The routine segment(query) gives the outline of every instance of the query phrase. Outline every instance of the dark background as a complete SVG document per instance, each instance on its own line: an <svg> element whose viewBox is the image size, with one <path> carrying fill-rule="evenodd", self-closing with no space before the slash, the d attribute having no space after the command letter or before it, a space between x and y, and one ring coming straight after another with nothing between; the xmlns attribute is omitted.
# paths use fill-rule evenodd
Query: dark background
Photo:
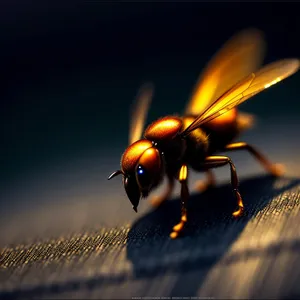
<svg viewBox="0 0 300 300"><path fill-rule="evenodd" d="M27 291L28 296L95 298L130 298L134 296L211 296L244 298L257 297L286 299L299 296L299 229L300 125L300 72L241 105L241 109L257 116L257 126L240 138L260 148L272 161L284 163L287 169L286 177L276 180L266 177L265 171L246 153L231 153L241 180L240 187L248 214L246 218L236 222L229 218L234 206L229 183L229 169L225 167L215 171L221 187L211 194L191 196L191 226L185 238L171 242L168 236L172 227L178 220L180 212L178 197L171 201L159 212L151 211L148 202L141 203L138 214L134 213L126 197L120 177L108 182L106 177L119 167L120 157L127 145L130 106L140 85L149 80L155 84L155 94L149 114L148 122L163 115L182 112L197 78L205 64L226 40L238 31L252 26L264 31L268 49L265 63L288 57L300 57L300 35L299 4L295 2L197 2L172 2L157 3L81 1L6 1L0 3L0 70L2 74L0 94L0 246L5 248L0 254L0 292L12 291L12 298ZM201 175L191 173L191 183Z"/></svg>
<svg viewBox="0 0 300 300"><path fill-rule="evenodd" d="M236 2L188 3L172 2L157 3L81 1L48 1L31 2L7 1L1 4L0 33L1 42L0 63L2 76L0 121L1 153L1 178L6 180L16 176L24 176L21 172L55 160L69 160L83 152L93 152L100 156L107 151L126 146L130 104L143 80L152 80L156 87L155 95L148 120L167 114L182 111L199 73L207 61L226 40L240 29L255 27L265 32L268 48L266 62L286 57L298 57L300 52L299 37L300 30L297 3L287 2L258 2L248 3ZM279 87L269 90L265 96L259 96L243 106L264 118L277 113L299 116L298 84L299 73Z"/></svg>

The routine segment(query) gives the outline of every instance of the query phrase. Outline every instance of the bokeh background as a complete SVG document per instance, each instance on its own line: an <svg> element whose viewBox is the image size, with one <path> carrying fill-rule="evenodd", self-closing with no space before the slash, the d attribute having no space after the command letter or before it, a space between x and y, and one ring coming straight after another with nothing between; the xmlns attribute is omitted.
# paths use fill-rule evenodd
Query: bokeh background
<svg viewBox="0 0 300 300"><path fill-rule="evenodd" d="M117 227L132 223L148 212L148 203L141 204L139 216L133 212L124 192L119 178L107 183L107 176L119 167L120 156L127 145L130 106L140 85L145 81L152 81L155 86L155 94L149 114L148 122L163 115L182 112L197 78L205 64L226 40L239 30L250 27L258 28L265 33L267 48L266 63L282 58L300 56L298 3L294 2L254 2L250 3L234 2L229 3L219 2L162 2L117 2L65 0L60 2L36 1L5 1L1 3L0 14L0 70L2 74L0 94L1 107L0 112L0 247L9 246L57 237L86 230ZM272 159L286 164L288 176L300 176L299 138L300 126L300 72L292 77L243 104L241 109L257 115L258 125L242 139L257 145ZM265 171L247 154L232 154L242 179ZM229 171L226 167L217 171L218 178L229 183Z"/></svg>

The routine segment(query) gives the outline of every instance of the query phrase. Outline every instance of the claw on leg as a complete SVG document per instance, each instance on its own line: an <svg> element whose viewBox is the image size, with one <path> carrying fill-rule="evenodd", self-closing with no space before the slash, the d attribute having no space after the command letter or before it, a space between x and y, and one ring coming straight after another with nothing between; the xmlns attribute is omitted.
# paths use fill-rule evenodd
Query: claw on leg
<svg viewBox="0 0 300 300"><path fill-rule="evenodd" d="M233 217L237 218L241 216L242 216L244 210L243 207L238 207L240 208L236 211L232 213Z"/></svg>
<svg viewBox="0 0 300 300"><path fill-rule="evenodd" d="M184 228L184 226L187 221L187 217L186 213L184 213L181 218L181 220L178 224L173 227L173 231L170 235L171 238L173 239L177 238L179 234Z"/></svg>
<svg viewBox="0 0 300 300"><path fill-rule="evenodd" d="M244 211L244 207L240 193L236 190L235 189L235 193L238 200L238 205L239 209L231 214L233 215L233 216L237 218L238 217L242 216L242 215Z"/></svg>
<svg viewBox="0 0 300 300"><path fill-rule="evenodd" d="M178 232L182 231L182 230L184 226L184 222L181 221L181 222L176 225L173 227L173 231Z"/></svg>
<svg viewBox="0 0 300 300"><path fill-rule="evenodd" d="M174 239L178 237L178 232L173 231L170 235L171 238Z"/></svg>

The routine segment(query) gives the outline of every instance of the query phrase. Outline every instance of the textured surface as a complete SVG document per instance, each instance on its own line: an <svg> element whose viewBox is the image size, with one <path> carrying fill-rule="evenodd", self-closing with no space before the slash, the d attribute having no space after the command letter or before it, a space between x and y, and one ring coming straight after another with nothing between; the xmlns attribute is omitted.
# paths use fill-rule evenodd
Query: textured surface
<svg viewBox="0 0 300 300"><path fill-rule="evenodd" d="M146 201L140 205L138 215L133 211L122 187L120 177L107 183L107 176L119 167L120 158L128 139L128 111L140 84L145 80L151 80L155 86L155 95L149 113L149 121L169 114L180 113L184 107L199 73L213 53L237 30L254 26L265 32L268 45L266 63L283 57L299 57L299 9L285 2L268 5L217 3L162 3L141 5L117 4L100 1L63 0L59 1L36 1L31 5L25 1L5 1L0 10L1 62L2 81L0 103L0 298L80 298L116 299L135 297L203 296L225 298L254 298L273 297L283 299L299 296L299 202L300 156L299 87L300 73L244 104L242 109L259 116L258 126L240 139L259 147L272 161L285 163L287 170L286 178L274 181L266 176L262 168L246 153L230 153L241 180L241 188L248 214L245 218L235 221L229 216L235 207L229 184L229 167L216 170L219 188L204 195L195 195L190 202L191 222L184 238L174 241L169 240L168 233L179 217L178 187L173 202L168 202L161 210L153 212ZM202 175L192 174L191 185Z"/></svg>
<svg viewBox="0 0 300 300"><path fill-rule="evenodd" d="M183 238L173 241L169 239L170 230L180 217L180 203L178 199L178 185L173 198L156 211L151 210L148 202L142 203L138 214L134 213L119 180L107 181L107 176L118 164L120 157L116 150L108 155L86 157L43 169L2 188L1 199L6 200L1 202L0 239L1 252L0 265L0 296L11 298L81 298L114 299L137 297L183 297L246 298L287 298L299 296L300 244L300 204L299 141L292 132L299 127L299 121L276 118L262 121L259 125L241 139L255 145L274 161L284 163L287 169L286 177L276 179L269 177L248 153L230 153L241 179L240 188L248 214L239 220L231 219L231 213L236 207L229 183L229 170L225 167L215 171L219 182L217 188L202 195L193 194L189 203L189 224ZM191 173L191 188L198 175Z"/></svg>
<svg viewBox="0 0 300 300"><path fill-rule="evenodd" d="M76 209L74 225L77 217L80 229L70 225L70 230L63 229L58 212L51 206L44 208L44 215L53 214L53 220L57 217L58 227L47 225L48 232L43 230L43 223L47 223L47 218L37 217L35 228L33 221L30 234L28 224L20 219L13 223L19 228L14 232L7 224L2 226L2 240L8 245L1 250L0 268L1 296L12 298L93 298L104 299L140 297L190 297L195 296L221 298L286 298L300 296L300 291L298 281L300 269L300 231L298 226L300 218L300 181L297 176L287 176L278 180L266 175L245 176L239 185L247 210L247 215L236 221L231 218L231 212L236 208L229 184L222 185L201 195L193 195L189 204L190 222L182 239L171 241L168 236L171 228L179 219L180 205L178 198L168 202L156 212L147 208L132 223L126 222L131 216L123 217L130 211L128 201L120 201L117 206L122 206L117 214L121 219L121 223L117 220L111 221L102 226L98 225L80 220L79 216L85 213L84 209ZM103 215L98 211L97 215L102 215L102 222L110 216L104 210ZM62 211L66 216L67 206L59 205L57 209ZM246 158L245 165L250 165L254 162ZM34 219L39 213L35 212L30 218ZM18 238L15 232L23 233ZM124 225L107 226L114 223ZM39 234L37 223L41 225Z"/></svg>

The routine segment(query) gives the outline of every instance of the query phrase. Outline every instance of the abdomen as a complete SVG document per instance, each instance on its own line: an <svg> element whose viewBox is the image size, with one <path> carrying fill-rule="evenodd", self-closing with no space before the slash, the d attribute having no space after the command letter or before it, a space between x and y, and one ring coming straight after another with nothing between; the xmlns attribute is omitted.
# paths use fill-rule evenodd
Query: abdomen
<svg viewBox="0 0 300 300"><path fill-rule="evenodd" d="M209 136L209 153L212 154L215 152L223 150L226 145L232 142L244 131L252 127L254 120L254 116L239 111L235 108L230 110L226 113L201 126L201 127Z"/></svg>
<svg viewBox="0 0 300 300"><path fill-rule="evenodd" d="M206 133L209 137L210 144L209 147L209 153L211 154L219 150L222 150L225 146L233 141L237 136L239 132L238 127L238 112L236 108L230 110L224 114L216 118L209 122L202 125L201 127Z"/></svg>
<svg viewBox="0 0 300 300"><path fill-rule="evenodd" d="M230 143L243 131L251 127L253 122L253 116L239 112L236 108L234 108L226 113L201 126L189 134L187 138L187 144L186 159L193 168L197 170L201 169L200 165L202 164L206 156L212 155L217 152L223 150L226 145ZM184 129L188 126L197 118L193 116L191 117L183 117Z"/></svg>

